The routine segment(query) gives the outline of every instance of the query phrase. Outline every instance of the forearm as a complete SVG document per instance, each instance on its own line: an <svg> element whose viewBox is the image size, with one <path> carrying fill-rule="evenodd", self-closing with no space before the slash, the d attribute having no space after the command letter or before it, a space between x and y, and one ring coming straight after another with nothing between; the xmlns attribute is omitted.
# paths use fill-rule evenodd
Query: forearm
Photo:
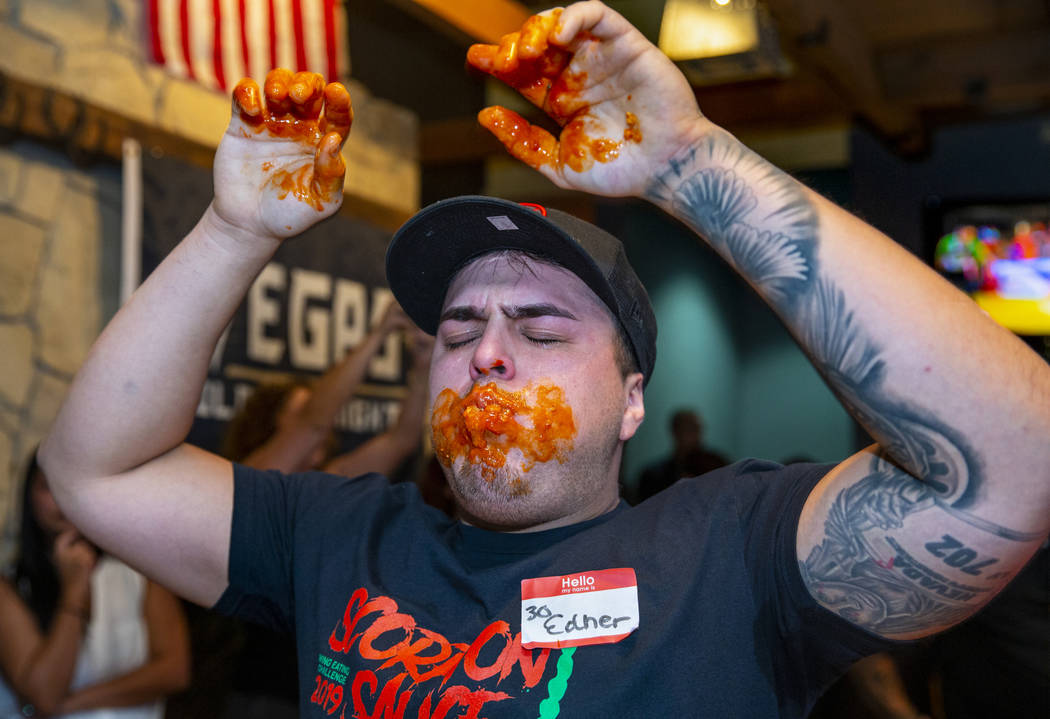
<svg viewBox="0 0 1050 719"><path fill-rule="evenodd" d="M405 400L403 400L397 420L392 430L402 450L403 455L402 460L417 448L421 442L428 401L427 389L429 376L427 363L414 360L408 374Z"/></svg>
<svg viewBox="0 0 1050 719"><path fill-rule="evenodd" d="M59 708L62 713L105 707L131 706L151 702L184 689L190 684L190 643L186 620L178 601L170 592L153 582L148 582L142 606L149 642L149 654L145 663L135 669L96 684L84 687L69 695Z"/></svg>
<svg viewBox="0 0 1050 719"><path fill-rule="evenodd" d="M365 377L369 364L388 334L388 330L377 324L365 337L361 344L354 348L338 363L325 372L314 386L311 395L302 412L302 420L314 427L323 428L325 435L332 425L338 412L353 395Z"/></svg>
<svg viewBox="0 0 1050 719"><path fill-rule="evenodd" d="M109 680L85 687L72 693L61 702L56 712L61 714L100 708L133 706L155 701L185 689L189 684L189 672L185 666L172 658L158 656L137 669Z"/></svg>
<svg viewBox="0 0 1050 719"><path fill-rule="evenodd" d="M850 683L865 705L878 717L886 719L918 719L924 717L910 697L893 657L887 653L877 653L859 661L851 667L847 675Z"/></svg>
<svg viewBox="0 0 1050 719"><path fill-rule="evenodd" d="M371 471L389 476L418 448L422 440L423 424L427 403L426 391L427 375L427 365L414 361L409 370L406 395L395 424L379 435L375 436L349 452L333 458L324 467L325 471L346 476L357 476Z"/></svg>
<svg viewBox="0 0 1050 719"><path fill-rule="evenodd" d="M933 487L942 500L953 503L993 486L1010 487L984 508L985 518L1026 530L1045 529L1050 457L1045 427L1050 426L1050 368L1015 338L986 318L976 305L884 235L809 190L744 147L729 135L711 125L698 144L676 157L649 188L647 197L695 229L744 276L781 318L847 408L898 464ZM996 383L987 382L988 367L996 367Z"/></svg>
<svg viewBox="0 0 1050 719"><path fill-rule="evenodd" d="M277 240L251 237L235 231L209 208L198 224L149 277L102 333L79 372L41 452L41 462L59 494L67 489L66 482L77 478L113 476L161 455L181 443L191 425L213 346L253 279L277 247Z"/></svg>
<svg viewBox="0 0 1050 719"><path fill-rule="evenodd" d="M54 712L59 702L67 695L72 679L86 621L86 617L75 611L58 610L46 636L33 654L27 660L24 666L17 669L13 679L15 691L42 713L47 714Z"/></svg>

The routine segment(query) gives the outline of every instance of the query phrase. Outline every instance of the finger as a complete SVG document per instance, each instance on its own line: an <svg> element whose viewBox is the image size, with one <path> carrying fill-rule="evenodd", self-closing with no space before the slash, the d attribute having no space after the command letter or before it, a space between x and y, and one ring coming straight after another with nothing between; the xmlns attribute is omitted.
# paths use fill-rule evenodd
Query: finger
<svg viewBox="0 0 1050 719"><path fill-rule="evenodd" d="M495 45L478 43L470 46L466 56L468 64L485 73L491 74L494 66L495 53L499 50L499 46Z"/></svg>
<svg viewBox="0 0 1050 719"><path fill-rule="evenodd" d="M322 133L335 132L341 136L344 142L348 136L353 122L353 109L351 97L345 86L340 83L334 82L326 86L324 92L324 115L321 127Z"/></svg>
<svg viewBox="0 0 1050 719"><path fill-rule="evenodd" d="M294 76L290 70L283 68L275 68L268 73L264 85L265 99L267 107L271 114L284 114L290 111L290 104L288 98L288 92Z"/></svg>
<svg viewBox="0 0 1050 719"><path fill-rule="evenodd" d="M81 535L76 528L71 527L62 530L57 536L54 543L55 549L60 548L67 549L73 546L82 539Z"/></svg>
<svg viewBox="0 0 1050 719"><path fill-rule="evenodd" d="M506 148L511 155L536 169L546 165L552 169L556 166L558 154L558 141L553 135L542 128L531 124L517 113L499 106L484 108L478 115L479 123L490 131Z"/></svg>
<svg viewBox="0 0 1050 719"><path fill-rule="evenodd" d="M297 116L312 119L319 117L323 106L325 84L323 76L317 73L309 72L298 72L293 77L288 86L288 98L292 104L292 108Z"/></svg>
<svg viewBox="0 0 1050 719"><path fill-rule="evenodd" d="M518 56L504 45L499 46L477 44L468 49L467 60L472 66L498 79L519 92L524 98L537 107L543 107L547 93L551 86L551 78L556 76L568 63L569 57L565 52L549 49L549 54L525 63L519 62Z"/></svg>
<svg viewBox="0 0 1050 719"><path fill-rule="evenodd" d="M520 41L520 33L515 32L503 36L498 47L492 57L492 68L491 72L498 73L509 73L516 69L518 64L518 49Z"/></svg>
<svg viewBox="0 0 1050 719"><path fill-rule="evenodd" d="M503 36L499 45L474 45L468 51L467 57L468 63L480 70L495 77L516 90L533 105L544 108L552 83L568 66L571 56L567 51L550 46L547 39L559 16L559 11L531 16L523 25L521 31ZM565 120L559 116L555 118L563 125Z"/></svg>
<svg viewBox="0 0 1050 719"><path fill-rule="evenodd" d="M622 34L628 29L634 28L620 15L600 2L583 2L574 4L561 12L548 36L548 42L565 48L569 47L578 39L610 39Z"/></svg>
<svg viewBox="0 0 1050 719"><path fill-rule="evenodd" d="M341 196L346 167L340 151L342 146L343 138L339 133L333 131L326 134L319 143L315 156L315 167L314 178L322 200L329 202L335 201Z"/></svg>
<svg viewBox="0 0 1050 719"><path fill-rule="evenodd" d="M240 80L235 87L233 93L234 115L240 115L245 121L249 121L261 118L263 110L261 94L258 85L253 79L247 77Z"/></svg>
<svg viewBox="0 0 1050 719"><path fill-rule="evenodd" d="M520 40L519 53L522 58L532 59L542 56L548 50L548 36L555 25L560 15L560 10L556 12L533 15L525 21L520 32Z"/></svg>

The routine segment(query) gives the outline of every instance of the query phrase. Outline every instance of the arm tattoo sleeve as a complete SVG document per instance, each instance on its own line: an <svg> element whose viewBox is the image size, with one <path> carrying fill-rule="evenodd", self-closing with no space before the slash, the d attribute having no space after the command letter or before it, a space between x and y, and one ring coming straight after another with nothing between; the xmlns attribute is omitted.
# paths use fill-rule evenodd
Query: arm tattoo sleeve
<svg viewBox="0 0 1050 719"><path fill-rule="evenodd" d="M817 256L819 233L817 213L798 184L724 133L717 132L672 162L648 189L647 196L690 224L758 290L782 317L847 410L873 434L892 461L877 459L866 478L841 492L826 523L826 538L803 564L803 575L825 603L853 621L882 633L905 632L934 624L951 623L970 613L977 597L988 590L987 585L952 582L900 548L886 561L884 551L873 553L867 534L871 529L888 530L898 527L907 515L937 507L961 521L1008 541L1031 541L1035 536L991 524L969 513L980 495L981 461L972 447L933 413L904 398L894 396L887 385L883 348L868 334L849 307L846 294L821 272ZM897 561L896 571L884 562Z"/></svg>

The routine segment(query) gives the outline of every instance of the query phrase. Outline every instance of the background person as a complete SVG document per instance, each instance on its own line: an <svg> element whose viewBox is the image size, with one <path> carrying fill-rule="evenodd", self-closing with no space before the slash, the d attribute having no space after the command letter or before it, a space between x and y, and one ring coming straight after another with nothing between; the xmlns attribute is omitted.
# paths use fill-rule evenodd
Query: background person
<svg viewBox="0 0 1050 719"><path fill-rule="evenodd" d="M670 418L669 427L673 445L670 456L645 468L639 477L635 502L640 502L669 487L681 478L698 476L710 471L730 464L723 455L704 446L703 439L703 423L698 413L691 409L683 408L675 411Z"/></svg>
<svg viewBox="0 0 1050 719"><path fill-rule="evenodd" d="M431 340L414 326L396 302L391 302L361 344L350 351L313 383L301 380L259 385L231 421L223 440L223 455L246 466L292 472L324 467L326 471L353 476L369 471L391 474L420 446L426 399L426 372ZM406 394L398 420L392 427L347 453L336 456L334 426L338 413L353 396L366 376L369 364L392 332L405 332L411 354Z"/></svg>
<svg viewBox="0 0 1050 719"><path fill-rule="evenodd" d="M0 717L5 701L15 716L57 716L99 719L149 719L163 717L164 698L187 687L190 679L189 647L185 620L177 600L169 592L112 557L100 553L65 517L55 502L34 453L28 467L23 488L20 541L13 578L0 580Z"/></svg>

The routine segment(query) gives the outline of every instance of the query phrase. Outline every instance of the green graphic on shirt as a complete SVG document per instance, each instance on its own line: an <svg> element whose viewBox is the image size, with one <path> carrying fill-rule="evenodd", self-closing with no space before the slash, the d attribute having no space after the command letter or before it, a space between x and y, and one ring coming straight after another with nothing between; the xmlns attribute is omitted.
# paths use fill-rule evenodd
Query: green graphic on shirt
<svg viewBox="0 0 1050 719"><path fill-rule="evenodd" d="M573 657L576 647L561 650L556 666L556 675L547 683L548 693L548 698L539 703L539 719L554 719L560 714L560 702L564 695L574 666Z"/></svg>
<svg viewBox="0 0 1050 719"><path fill-rule="evenodd" d="M345 684L349 674L350 668L346 665L322 654L319 654L317 671L319 675L340 684Z"/></svg>

